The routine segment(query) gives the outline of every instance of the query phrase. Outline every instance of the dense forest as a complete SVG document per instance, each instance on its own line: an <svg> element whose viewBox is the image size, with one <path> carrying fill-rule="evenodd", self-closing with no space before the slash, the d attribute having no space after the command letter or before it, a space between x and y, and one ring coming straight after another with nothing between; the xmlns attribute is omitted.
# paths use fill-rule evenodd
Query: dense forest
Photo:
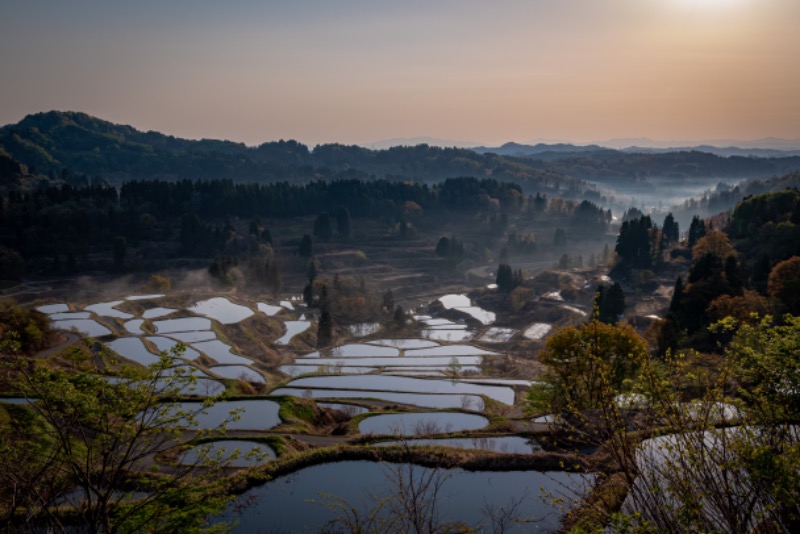
<svg viewBox="0 0 800 534"><path fill-rule="evenodd" d="M800 313L797 296L800 291L800 193L796 188L744 198L728 217L725 213L710 219L693 218L684 242L677 243L668 220L660 227L647 215L623 223L615 249L618 261L611 272L612 276L624 280L647 278L643 273L656 273L677 264L688 265L688 274L676 278L671 302L665 318L654 324L653 331L661 355L669 349L690 348L711 352L720 351L727 336L715 334L711 325L727 317L746 323L751 323L766 314Z"/></svg>
<svg viewBox="0 0 800 534"><path fill-rule="evenodd" d="M27 192L12 190L0 197L0 243L3 247L3 277L15 280L24 272L75 273L84 269L93 254L101 254L115 261L106 268L135 267L124 259L131 246L138 248L141 261L151 264L151 269L163 268L165 260L184 258L249 257L268 246L272 250L280 239L285 244L312 238L326 243L335 235L340 239L363 233L361 228L385 228L386 233L411 238L419 227L434 234L454 217L464 221L463 232L478 232L490 244L507 234L508 251L518 255L535 253L540 245L552 243L563 247L567 240L597 239L605 234L612 214L587 200L579 202L543 195L525 196L519 185L490 179L452 178L436 185L380 180L315 181L302 185L281 182L268 184L239 183L228 180L188 181L137 180L125 183L118 189L108 185L52 186ZM316 217L313 229L276 231L271 225L287 226L280 221ZM547 228L562 226L557 236L540 235L537 242L528 230L518 235L522 228ZM524 225L518 229L509 225L510 214L522 219Z"/></svg>

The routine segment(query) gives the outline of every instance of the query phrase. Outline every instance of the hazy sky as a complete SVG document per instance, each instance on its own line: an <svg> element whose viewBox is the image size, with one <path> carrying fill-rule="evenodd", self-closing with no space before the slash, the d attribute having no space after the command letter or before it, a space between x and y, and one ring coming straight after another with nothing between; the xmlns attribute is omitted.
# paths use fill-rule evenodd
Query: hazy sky
<svg viewBox="0 0 800 534"><path fill-rule="evenodd" d="M190 138L225 138L252 144L289 137L311 145L331 141L365 144L383 139L425 136L487 144L542 139L560 139L584 142L620 137L648 137L656 139L749 139L770 136L800 139L800 0L521 0L517 1L245 0L4 0L0 18L0 125L17 121L27 114L54 109L83 111L116 122Z"/></svg>

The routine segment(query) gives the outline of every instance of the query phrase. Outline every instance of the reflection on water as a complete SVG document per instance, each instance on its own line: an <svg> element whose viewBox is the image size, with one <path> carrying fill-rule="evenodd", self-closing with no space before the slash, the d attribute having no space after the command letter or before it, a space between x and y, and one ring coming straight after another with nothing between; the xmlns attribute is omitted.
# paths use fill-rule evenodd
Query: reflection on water
<svg viewBox="0 0 800 534"><path fill-rule="evenodd" d="M253 311L247 307L236 304L223 297L215 297L210 299L198 302L192 307L188 308L188 311L214 319L223 324L235 324L254 315Z"/></svg>
<svg viewBox="0 0 800 534"><path fill-rule="evenodd" d="M488 421L485 417L473 414L446 412L442 413L434 412L426 413L406 413L377 415L362 420L359 425L359 431L363 434L389 434L406 436L440 434L481 429L488 425Z"/></svg>
<svg viewBox="0 0 800 534"><path fill-rule="evenodd" d="M512 454L529 454L543 450L539 444L531 440L517 436L510 436L488 437L483 436L479 437L426 439L413 439L398 441L392 441L377 443L376 446L390 446L394 445L413 446L444 446L463 449L471 449L484 450Z"/></svg>
<svg viewBox="0 0 800 534"><path fill-rule="evenodd" d="M265 524L274 532L317 532L336 516L335 510L319 503L326 502L325 495L334 496L351 505L362 514L377 507L378 501L397 492L393 484L400 480L425 480L431 469L407 464L386 464L362 461L346 461L309 467L287 476L272 480L239 496L223 520L239 520L233 532L248 533L263 531ZM515 471L505 472L475 472L454 469L439 471L441 484L436 503L440 521L461 521L478 529L491 523L485 512L491 510L496 513L511 508L514 503L519 503L512 519L535 518L535 524L509 520L504 532L515 533L556 530L562 517L576 500L592 486L594 476L559 472ZM560 500L539 498L547 493ZM247 506L235 505L253 503Z"/></svg>

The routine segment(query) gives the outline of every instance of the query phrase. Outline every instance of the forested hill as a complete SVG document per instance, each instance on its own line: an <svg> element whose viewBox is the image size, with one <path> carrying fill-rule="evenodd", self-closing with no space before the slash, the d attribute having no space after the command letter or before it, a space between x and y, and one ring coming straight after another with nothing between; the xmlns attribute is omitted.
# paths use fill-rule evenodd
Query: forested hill
<svg viewBox="0 0 800 534"><path fill-rule="evenodd" d="M295 141L272 141L253 148L229 141L181 139L156 132L141 132L129 126L118 125L81 113L53 111L26 116L21 122L0 128L0 148L29 169L31 174L45 174L58 179L65 168L71 173L99 176L115 184L134 179L228 179L244 182L265 182L286 181L300 183L322 179L399 179L435 183L451 177L470 176L517 182L528 192L557 193L561 196L579 196L586 185L575 179L534 168L528 163L492 154L482 155L470 150L423 145L377 150L334 144L317 146L313 149Z"/></svg>
<svg viewBox="0 0 800 534"><path fill-rule="evenodd" d="M795 155L768 157L757 157L736 155L724 156L700 150L677 150L669 152L652 152L646 153L621 151L597 146L549 145L528 146L508 144L496 149L478 148L478 152L500 154L531 166L544 172L567 175L578 179L601 183L612 186L629 184L633 181L645 181L649 179L666 178L674 179L713 178L725 179L764 178L786 174L800 170L800 156Z"/></svg>

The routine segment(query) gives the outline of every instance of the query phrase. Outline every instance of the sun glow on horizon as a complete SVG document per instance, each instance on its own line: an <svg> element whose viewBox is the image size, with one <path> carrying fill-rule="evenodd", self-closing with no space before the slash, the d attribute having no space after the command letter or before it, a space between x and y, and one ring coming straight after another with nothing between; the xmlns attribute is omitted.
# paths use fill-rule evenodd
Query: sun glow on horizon
<svg viewBox="0 0 800 534"><path fill-rule="evenodd" d="M708 11L718 11L741 8L751 3L751 0L664 0L666 4L686 9Z"/></svg>
<svg viewBox="0 0 800 534"><path fill-rule="evenodd" d="M617 0L507 1L502 7L479 0L391 3L358 0L341 4L318 0L303 2L214 2L142 0L134 4L85 0L85 9L55 0L15 3L0 19L0 65L5 75L0 88L0 124L19 121L26 113L52 109L79 110L111 120L192 138L223 137L258 145L269 139L294 138L311 145L327 142L365 143L383 139L421 136L474 141L479 144L538 138L585 140L643 136L668 139L800 137L800 32L795 28L800 12L799 0ZM41 4L48 4L48 18L41 18Z"/></svg>

